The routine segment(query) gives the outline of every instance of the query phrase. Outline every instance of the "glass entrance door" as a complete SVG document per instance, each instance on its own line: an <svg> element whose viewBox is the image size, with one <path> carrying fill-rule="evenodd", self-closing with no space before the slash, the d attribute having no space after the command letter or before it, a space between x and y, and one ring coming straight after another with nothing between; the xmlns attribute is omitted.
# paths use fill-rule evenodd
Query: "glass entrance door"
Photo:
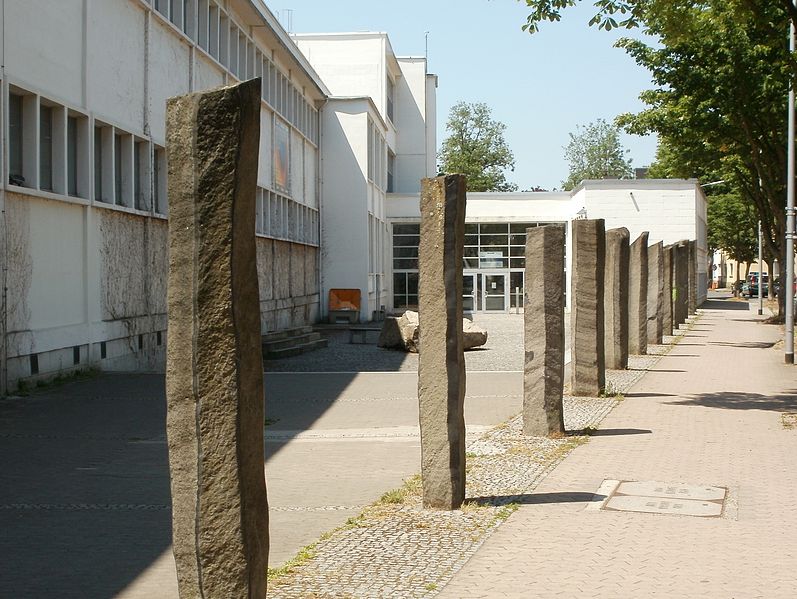
<svg viewBox="0 0 797 599"><path fill-rule="evenodd" d="M480 275L469 273L465 273L463 276L463 311L467 313L471 313L477 310L477 289L476 278Z"/></svg>
<svg viewBox="0 0 797 599"><path fill-rule="evenodd" d="M488 274L486 273L482 275L483 279L483 283L482 287L483 293L483 304L485 312L506 312L508 307L507 293L506 274Z"/></svg>

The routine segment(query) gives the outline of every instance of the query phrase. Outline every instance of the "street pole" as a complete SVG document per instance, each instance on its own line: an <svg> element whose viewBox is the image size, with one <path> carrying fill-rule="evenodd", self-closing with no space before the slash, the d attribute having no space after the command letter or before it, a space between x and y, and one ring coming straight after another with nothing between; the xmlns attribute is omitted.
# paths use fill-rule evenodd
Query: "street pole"
<svg viewBox="0 0 797 599"><path fill-rule="evenodd" d="M788 106L788 146L787 179L786 238L786 267L785 277L781 277L781 293L785 292L785 363L794 364L794 265L795 208L795 103L794 78L793 73L790 79ZM794 56L795 48L795 28L792 22L789 31L790 53Z"/></svg>
<svg viewBox="0 0 797 599"><path fill-rule="evenodd" d="M762 225L760 219L758 222L758 293L758 300L759 304L758 309L758 315L763 315L763 263L762 240Z"/></svg>

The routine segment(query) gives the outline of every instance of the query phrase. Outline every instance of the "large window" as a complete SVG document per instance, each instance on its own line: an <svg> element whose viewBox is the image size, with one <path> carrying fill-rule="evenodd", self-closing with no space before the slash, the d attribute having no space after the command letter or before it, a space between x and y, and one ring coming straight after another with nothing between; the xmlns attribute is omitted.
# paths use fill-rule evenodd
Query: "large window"
<svg viewBox="0 0 797 599"><path fill-rule="evenodd" d="M387 76L387 92L386 105L387 115L390 120L394 123L394 106L395 86L391 78Z"/></svg>
<svg viewBox="0 0 797 599"><path fill-rule="evenodd" d="M42 190L53 191L53 110L50 106L40 105L40 125L39 132L40 136L39 145L39 164L40 168L39 177L39 185Z"/></svg>
<svg viewBox="0 0 797 599"><path fill-rule="evenodd" d="M24 185L23 162L23 96L11 93L9 97L9 183L17 185Z"/></svg>

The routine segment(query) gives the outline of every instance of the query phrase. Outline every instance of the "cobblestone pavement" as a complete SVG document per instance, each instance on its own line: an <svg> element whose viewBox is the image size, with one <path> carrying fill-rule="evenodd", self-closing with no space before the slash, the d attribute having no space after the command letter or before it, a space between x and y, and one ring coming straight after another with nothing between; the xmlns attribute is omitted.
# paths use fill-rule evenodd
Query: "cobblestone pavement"
<svg viewBox="0 0 797 599"><path fill-rule="evenodd" d="M565 396L565 424L569 434L561 439L523 436L521 418L517 416L467 443L467 502L462 510L447 512L423 510L417 478L407 482L401 503L381 502L369 507L343 527L326 536L306 553L306 558L270 582L269 596L286 599L347 597L358 598L406 597L434 597L518 505L545 503L548 497L530 493L570 450L584 442L619 400L612 397L594 398ZM625 391L659 360L671 346L657 346L651 356L632 356L629 366L634 370L607 372L607 381L618 392ZM462 589L458 597L470 596Z"/></svg>
<svg viewBox="0 0 797 599"><path fill-rule="evenodd" d="M330 331L325 333L329 341L328 347L295 357L266 362L265 369L269 371L292 372L327 372L418 371L418 355L396 350L379 348L373 344L350 344L348 331ZM523 314L476 314L473 321L488 330L488 340L485 346L465 352L466 366L469 371L515 371L523 369ZM566 318L566 341L568 348L570 343L569 318Z"/></svg>
<svg viewBox="0 0 797 599"><path fill-rule="evenodd" d="M534 494L557 499L537 505L523 505L488 539L438 596L442 599L520 597L582 597L611 598L640 597L751 598L784 599L794 597L797 586L797 517L792 507L797 478L792 459L797 452L797 431L784 427L783 414L797 411L797 386L793 366L784 365L782 351L774 348L779 333L776 326L766 325L743 303L708 301L701 318L626 396L602 423L600 433L586 446L575 449L537 488ZM727 497L721 516L712 518L585 509L604 480L652 481L726 487Z"/></svg>

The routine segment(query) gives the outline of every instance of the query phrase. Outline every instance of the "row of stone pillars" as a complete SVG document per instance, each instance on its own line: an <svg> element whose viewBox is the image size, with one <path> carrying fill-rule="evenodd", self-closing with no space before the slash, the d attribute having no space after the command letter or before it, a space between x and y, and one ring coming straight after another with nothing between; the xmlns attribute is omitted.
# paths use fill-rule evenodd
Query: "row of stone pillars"
<svg viewBox="0 0 797 599"><path fill-rule="evenodd" d="M604 220L573 220L572 326L573 330L572 357L572 391L574 395L596 396L605 390L605 369L627 369L629 354L646 355L648 344L661 344L664 335L672 335L696 310L696 277L697 261L695 240L685 240L666 246L661 242L648 246L649 232L644 232L629 246L629 232L624 228L605 230Z"/></svg>
<svg viewBox="0 0 797 599"><path fill-rule="evenodd" d="M180 597L264 599L268 556L268 509L264 468L264 398L255 248L255 198L260 119L259 79L233 86L169 100L167 117L168 189L170 198L167 381L167 426L173 512L173 544ZM684 320L693 307L694 245L686 242L649 251L645 234L629 248L627 229L605 232L602 220L581 220L573 225L573 393L597 396L605 387L606 354L611 367L625 367L629 349L637 353ZM462 271L465 215L465 177L455 174L422 181L419 269L420 340L418 386L424 506L447 510L459 508L465 499L465 365L463 349ZM527 435L563 434L565 229L559 224L527 230L523 428ZM673 281L672 303L667 286Z"/></svg>

